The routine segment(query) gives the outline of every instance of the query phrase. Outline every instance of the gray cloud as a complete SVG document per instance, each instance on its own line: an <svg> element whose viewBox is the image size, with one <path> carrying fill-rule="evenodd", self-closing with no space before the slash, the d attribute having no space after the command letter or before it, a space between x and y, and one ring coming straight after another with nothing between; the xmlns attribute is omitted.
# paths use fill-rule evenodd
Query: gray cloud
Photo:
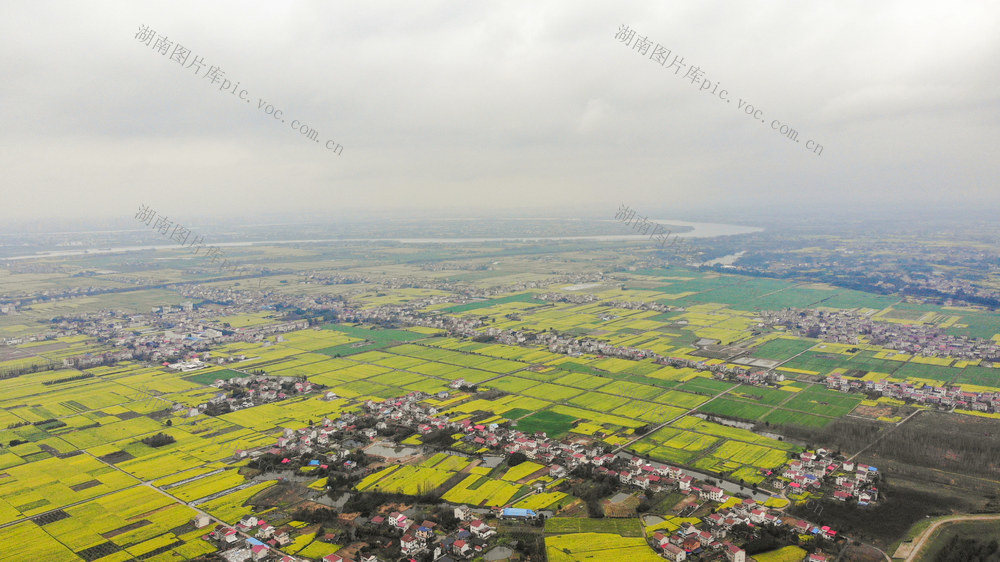
<svg viewBox="0 0 1000 562"><path fill-rule="evenodd" d="M619 202L682 213L687 210L952 205L997 206L1000 47L1000 4L844 1L833 4L782 2L597 3L565 0L495 4L455 2L106 2L100 3L6 2L0 10L0 64L5 78L0 94L0 168L3 172L0 212L5 219L128 215L142 202L177 217L278 212L347 216L388 213L610 214ZM672 50L730 92L731 104L703 91L612 38L622 23ZM133 39L141 23L182 44L248 91L251 102L242 101ZM259 97L345 147L338 157L257 109ZM800 143L791 142L737 108L739 98L800 132ZM822 157L804 149L807 138L824 145Z"/></svg>

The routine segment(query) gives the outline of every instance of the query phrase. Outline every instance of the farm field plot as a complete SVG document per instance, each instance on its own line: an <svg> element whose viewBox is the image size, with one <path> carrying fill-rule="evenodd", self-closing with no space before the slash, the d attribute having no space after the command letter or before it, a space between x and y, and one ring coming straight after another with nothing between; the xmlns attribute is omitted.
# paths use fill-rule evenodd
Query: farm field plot
<svg viewBox="0 0 1000 562"><path fill-rule="evenodd" d="M642 537L642 526L639 518L618 518L598 519L571 517L553 517L546 519L544 529L547 534L584 533L614 533L620 536L629 537Z"/></svg>
<svg viewBox="0 0 1000 562"><path fill-rule="evenodd" d="M671 464L682 465L690 465L692 461L703 453L689 451L662 446L650 446L640 441L631 447L633 452L651 457L652 459Z"/></svg>
<svg viewBox="0 0 1000 562"><path fill-rule="evenodd" d="M786 337L781 337L767 342L753 349L752 356L759 358L783 361L815 346L816 342L812 340Z"/></svg>
<svg viewBox="0 0 1000 562"><path fill-rule="evenodd" d="M598 411L610 411L629 402L628 398L606 394L599 392L588 392L569 399L570 403L578 406Z"/></svg>
<svg viewBox="0 0 1000 562"><path fill-rule="evenodd" d="M976 385L985 387L996 388L1000 388L1000 369L991 367L971 366L966 366L951 382L958 384Z"/></svg>
<svg viewBox="0 0 1000 562"><path fill-rule="evenodd" d="M768 413L774 408L746 402L739 400L733 400L726 397L719 397L699 407L698 411L711 414L715 414L749 420L755 420Z"/></svg>
<svg viewBox="0 0 1000 562"><path fill-rule="evenodd" d="M522 418L517 423L517 429L526 433L545 432L549 438L557 438L569 431L575 418L549 410L538 412Z"/></svg>
<svg viewBox="0 0 1000 562"><path fill-rule="evenodd" d="M1000 333L1000 317L995 314L985 314L966 309L956 312L960 317L960 322L946 328L945 332L952 335L964 335L982 338L989 339ZM911 305L901 304L898 308L908 308L911 306L915 307L918 305Z"/></svg>
<svg viewBox="0 0 1000 562"><path fill-rule="evenodd" d="M301 330L284 334L285 341L283 345L304 351L313 351L357 340L350 336L342 332L333 330Z"/></svg>
<svg viewBox="0 0 1000 562"><path fill-rule="evenodd" d="M787 546L780 549L770 551L753 555L758 562L798 562L807 556L808 552L797 546Z"/></svg>
<svg viewBox="0 0 1000 562"><path fill-rule="evenodd" d="M689 451L699 451L710 448L721 440L720 438L691 431L686 431L673 428L668 426L660 429L643 440L648 440L659 444L668 448L681 449Z"/></svg>
<svg viewBox="0 0 1000 562"><path fill-rule="evenodd" d="M521 393L526 390L539 384L538 381L512 376L505 376L489 382L487 386L512 393Z"/></svg>
<svg viewBox="0 0 1000 562"><path fill-rule="evenodd" d="M559 371L563 376L553 381L557 384L589 390L593 390L601 387L611 382L609 379L581 373L569 373L565 371Z"/></svg>
<svg viewBox="0 0 1000 562"><path fill-rule="evenodd" d="M356 399L360 401L370 398L373 399L381 399L392 398L402 396L408 393L408 389L396 388L363 380L357 380L331 389L337 394Z"/></svg>
<svg viewBox="0 0 1000 562"><path fill-rule="evenodd" d="M460 377L454 377L448 376L452 373L465 370L463 367L441 363L431 362L426 362L419 365L412 366L406 370L430 376L446 378L452 380Z"/></svg>
<svg viewBox="0 0 1000 562"><path fill-rule="evenodd" d="M500 400L493 401L482 399L476 399L459 404L445 411L445 414L450 415L457 413L470 413L478 411L489 412L495 414L502 415L515 407L504 403Z"/></svg>
<svg viewBox="0 0 1000 562"><path fill-rule="evenodd" d="M373 361L376 364L394 369L405 369L426 363L427 361L422 359L402 356L391 356L385 358ZM358 360L358 355L353 358Z"/></svg>
<svg viewBox="0 0 1000 562"><path fill-rule="evenodd" d="M488 477L473 474L464 479L445 493L441 498L446 501L480 506L504 506L524 488L519 484L492 479Z"/></svg>
<svg viewBox="0 0 1000 562"><path fill-rule="evenodd" d="M549 305L547 301L535 299L533 293L520 293L518 294L480 301L476 301L464 304L452 306L441 309L443 312L452 313L460 313L483 308L487 308L503 304L514 302L526 303L542 305Z"/></svg>
<svg viewBox="0 0 1000 562"><path fill-rule="evenodd" d="M696 407L707 400L706 396L674 390L670 390L656 397L654 400L658 402L687 409Z"/></svg>
<svg viewBox="0 0 1000 562"><path fill-rule="evenodd" d="M205 497L213 494L239 486L245 482L245 478L235 470L227 470L220 473L195 480L191 482L174 487L169 490L171 494L187 502Z"/></svg>
<svg viewBox="0 0 1000 562"><path fill-rule="evenodd" d="M369 381L382 384L389 386L404 386L427 380L425 375L400 371L395 371L370 377Z"/></svg>
<svg viewBox="0 0 1000 562"><path fill-rule="evenodd" d="M741 385L741 386L729 392L726 396L743 400L768 405L777 405L789 398L788 391L757 387L749 385Z"/></svg>
<svg viewBox="0 0 1000 562"><path fill-rule="evenodd" d="M644 421L652 423L662 423L674 418L686 412L685 409L670 406L662 405L636 400L631 400L626 404L618 407L610 413Z"/></svg>
<svg viewBox="0 0 1000 562"><path fill-rule="evenodd" d="M521 393L528 396L554 401L561 401L583 394L583 390L570 387L547 383L542 383L522 391Z"/></svg>
<svg viewBox="0 0 1000 562"><path fill-rule="evenodd" d="M259 483L199 504L199 508L232 525L239 521L243 517L253 511L251 507L242 505L256 494L276 484L278 482L273 480Z"/></svg>
<svg viewBox="0 0 1000 562"><path fill-rule="evenodd" d="M114 470L88 455L80 455L66 459L50 458L6 469L7 478L0 479L0 491L5 502L23 514L29 516L125 488L138 483L136 479Z"/></svg>
<svg viewBox="0 0 1000 562"><path fill-rule="evenodd" d="M540 464L529 461L525 461L518 465L509 469L501 478L503 480L515 482L545 468L545 466Z"/></svg>
<svg viewBox="0 0 1000 562"><path fill-rule="evenodd" d="M456 370L451 372L447 375L441 376L441 378L452 381L463 379L468 383L477 384L481 383L489 379L494 379L497 375L484 370L456 366ZM532 381L533 384L538 381Z"/></svg>
<svg viewBox="0 0 1000 562"><path fill-rule="evenodd" d="M536 511L550 508L556 508L560 506L568 504L573 499L565 493L561 492L542 492L544 493L532 494L523 499L516 502L511 506L516 508L531 509Z"/></svg>
<svg viewBox="0 0 1000 562"><path fill-rule="evenodd" d="M372 340L378 343L411 341L426 338L426 335L405 330L379 329L375 329L365 326L357 326L342 324L330 324L322 327L324 329L342 332L354 338Z"/></svg>
<svg viewBox="0 0 1000 562"><path fill-rule="evenodd" d="M457 472L462 470L472 462L468 458L462 457L445 453L438 453L421 463L420 466L428 468L434 468L440 470L452 471Z"/></svg>
<svg viewBox="0 0 1000 562"><path fill-rule="evenodd" d="M449 391L448 381L441 381L429 378L424 378L423 380L412 383L405 386L405 390L424 392L428 394L435 394L441 391Z"/></svg>
<svg viewBox="0 0 1000 562"><path fill-rule="evenodd" d="M878 351L867 350L857 353L846 362L842 364L843 368L867 371L874 371L886 373L894 373L902 365L901 361L893 359L880 359L876 357ZM812 351L807 353L813 353Z"/></svg>
<svg viewBox="0 0 1000 562"><path fill-rule="evenodd" d="M550 562L563 562L613 560L628 560L632 562L662 562L662 558L646 544L645 538L637 537L623 537L616 534L591 532L546 536L546 553Z"/></svg>
<svg viewBox="0 0 1000 562"><path fill-rule="evenodd" d="M595 423L603 425L615 425L628 428L632 428L641 427L645 422L623 417L575 407L556 404L550 408L551 411L557 413L573 418L588 420Z"/></svg>
<svg viewBox="0 0 1000 562"><path fill-rule="evenodd" d="M403 466L393 465L387 469L365 478L355 488L361 491L381 491L393 493L403 493L413 495L428 493L445 483L456 471L444 470L414 466ZM376 475L379 478L371 478Z"/></svg>
<svg viewBox="0 0 1000 562"><path fill-rule="evenodd" d="M712 456L721 459L731 460L743 465L750 465L762 468L775 468L782 465L787 459L787 455L785 451L774 449L767 447L736 441L727 441L712 452Z"/></svg>
<svg viewBox="0 0 1000 562"><path fill-rule="evenodd" d="M647 374L647 378L659 381L658 386L667 386L661 383L668 382L673 383L672 386L676 386L680 383L690 380L696 377L698 372L694 369L688 368L682 368L666 367ZM672 348L663 349L658 351L652 347L649 349L662 353L668 353Z"/></svg>
<svg viewBox="0 0 1000 562"><path fill-rule="evenodd" d="M0 529L0 544L4 544L3 556L11 560L82 560L64 545L48 534L40 527L31 521Z"/></svg>
<svg viewBox="0 0 1000 562"><path fill-rule="evenodd" d="M702 420L692 416L686 416L671 424L672 428L686 429L709 435L761 445L786 451L795 451L801 449L790 443L773 439L756 434L751 431L722 425Z"/></svg>
<svg viewBox="0 0 1000 562"><path fill-rule="evenodd" d="M847 369L851 368L882 371L881 367L876 369L874 365L880 365L883 360L878 360L870 369L864 364L864 360L853 362L849 361L856 358L827 352L808 351L784 363L782 367L808 371L826 374L836 369ZM898 367L898 363L892 367Z"/></svg>
<svg viewBox="0 0 1000 562"><path fill-rule="evenodd" d="M601 388L602 392L614 395L646 400L651 400L664 392L660 387L644 385L625 381L615 381Z"/></svg>
<svg viewBox="0 0 1000 562"><path fill-rule="evenodd" d="M536 370L525 369L517 372L517 376L528 379L535 380L541 382L547 382L563 386L575 388L570 385L555 382L556 380L565 376L566 372L561 371L553 367L543 367Z"/></svg>
<svg viewBox="0 0 1000 562"><path fill-rule="evenodd" d="M856 407L864 397L827 390L821 387L814 386L797 393L787 402L782 405L783 409L796 410L808 413L839 417L848 413Z"/></svg>
<svg viewBox="0 0 1000 562"><path fill-rule="evenodd" d="M955 368L930 364L924 364L911 360L892 372L894 378L925 379L932 381L937 384L950 382L961 374L963 371Z"/></svg>
<svg viewBox="0 0 1000 562"><path fill-rule="evenodd" d="M787 425L813 427L824 427L835 419L834 418L781 409L777 409L763 417L761 421L766 421L773 425Z"/></svg>
<svg viewBox="0 0 1000 562"><path fill-rule="evenodd" d="M217 380L228 380L234 378L246 377L251 375L231 369L222 369L218 370L208 371L185 377L185 380L203 385L211 385Z"/></svg>
<svg viewBox="0 0 1000 562"><path fill-rule="evenodd" d="M727 381L721 381L701 376L697 376L676 387L676 390L710 396L714 396L736 386L736 385Z"/></svg>

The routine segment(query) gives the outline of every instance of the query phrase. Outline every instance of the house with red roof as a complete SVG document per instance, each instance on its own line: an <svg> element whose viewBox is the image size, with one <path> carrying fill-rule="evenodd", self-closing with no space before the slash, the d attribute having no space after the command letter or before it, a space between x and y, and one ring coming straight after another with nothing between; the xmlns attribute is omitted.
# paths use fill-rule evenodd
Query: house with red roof
<svg viewBox="0 0 1000 562"><path fill-rule="evenodd" d="M687 552L682 548L669 543L663 546L663 556L669 560L676 562L683 562L686 558Z"/></svg>

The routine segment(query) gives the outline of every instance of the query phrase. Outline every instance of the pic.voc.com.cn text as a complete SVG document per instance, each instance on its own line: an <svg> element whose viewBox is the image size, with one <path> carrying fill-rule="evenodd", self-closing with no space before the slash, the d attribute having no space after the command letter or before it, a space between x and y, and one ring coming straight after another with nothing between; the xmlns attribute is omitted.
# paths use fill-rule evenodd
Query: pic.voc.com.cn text
<svg viewBox="0 0 1000 562"><path fill-rule="evenodd" d="M613 37L643 56L650 52L649 59L658 63L667 70L673 69L673 74L683 79L689 79L693 85L699 86L699 91L706 92L728 103L733 101L727 89L720 89L721 82L708 80L703 69L694 65L687 65L683 58L658 43L654 44L645 36L637 36L636 31L623 24ZM800 144L799 132L790 126L774 118L770 123L770 128L790 140ZM741 98L737 98L737 107L747 115L766 124L768 120L763 117L763 111ZM817 155L822 155L823 146L810 139L805 142L806 149ZM683 75L679 74L684 68L688 68Z"/></svg>
<svg viewBox="0 0 1000 562"><path fill-rule="evenodd" d="M206 64L203 58L192 54L190 50L158 33L142 24L134 37L163 56L168 56L168 60L178 63L185 69L192 68L195 75L204 70L203 79L209 80L212 85L219 84L218 90L232 95L251 104L251 99L246 89L239 89L240 82L233 83L225 74L221 67ZM295 119L290 122L290 128L315 143L320 143L319 132L300 120ZM285 124L284 112L262 98L258 98L257 110ZM340 156L344 147L332 140L326 140L323 146L329 151Z"/></svg>

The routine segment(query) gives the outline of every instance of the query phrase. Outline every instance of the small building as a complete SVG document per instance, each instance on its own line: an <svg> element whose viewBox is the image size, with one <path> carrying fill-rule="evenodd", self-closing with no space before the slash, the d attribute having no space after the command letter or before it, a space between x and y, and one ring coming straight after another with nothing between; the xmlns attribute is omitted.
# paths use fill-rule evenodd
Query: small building
<svg viewBox="0 0 1000 562"><path fill-rule="evenodd" d="M538 516L535 510L519 508L504 508L501 517L507 519L536 519Z"/></svg>
<svg viewBox="0 0 1000 562"><path fill-rule="evenodd" d="M682 548L669 543L663 545L663 556L674 562L683 562L686 558L686 551Z"/></svg>

